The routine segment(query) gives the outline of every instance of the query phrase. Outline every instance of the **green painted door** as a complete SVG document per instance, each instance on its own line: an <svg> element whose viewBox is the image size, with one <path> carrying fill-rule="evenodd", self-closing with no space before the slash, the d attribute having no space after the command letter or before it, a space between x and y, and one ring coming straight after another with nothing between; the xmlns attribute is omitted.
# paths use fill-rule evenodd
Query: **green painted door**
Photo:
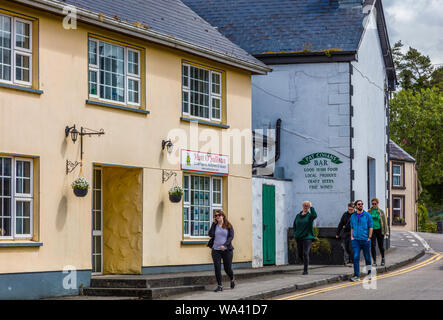
<svg viewBox="0 0 443 320"><path fill-rule="evenodd" d="M262 193L263 219L263 265L275 265L275 186L271 185L263 185Z"/></svg>

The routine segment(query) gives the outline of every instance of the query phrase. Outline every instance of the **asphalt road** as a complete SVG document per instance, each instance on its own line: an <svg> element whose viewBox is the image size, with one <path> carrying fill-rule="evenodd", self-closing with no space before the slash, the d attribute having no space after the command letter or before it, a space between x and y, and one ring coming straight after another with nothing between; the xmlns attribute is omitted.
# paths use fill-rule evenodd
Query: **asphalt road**
<svg viewBox="0 0 443 320"><path fill-rule="evenodd" d="M424 248L429 252L415 263L389 273L380 274L378 278L370 282L350 283L339 284L325 286L318 288L306 290L278 297L276 299L303 300L372 300L376 299L383 300L443 300L443 234L412 233L408 232L393 231L391 238L391 245L395 247L413 247Z"/></svg>

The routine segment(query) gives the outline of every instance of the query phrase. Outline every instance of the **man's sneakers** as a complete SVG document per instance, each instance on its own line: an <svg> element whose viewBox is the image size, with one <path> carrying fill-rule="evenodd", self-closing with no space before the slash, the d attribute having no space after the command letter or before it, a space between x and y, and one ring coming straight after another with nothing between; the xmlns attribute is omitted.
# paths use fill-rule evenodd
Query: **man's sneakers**
<svg viewBox="0 0 443 320"><path fill-rule="evenodd" d="M381 266L385 266L385 258L382 258L381 265Z"/></svg>
<svg viewBox="0 0 443 320"><path fill-rule="evenodd" d="M360 277L355 276L351 278L350 279L351 282L356 282L360 281Z"/></svg>
<svg viewBox="0 0 443 320"><path fill-rule="evenodd" d="M372 265L373 267L377 267L377 264L375 260Z"/></svg>
<svg viewBox="0 0 443 320"><path fill-rule="evenodd" d="M235 281L233 280L232 279L230 285L231 289L234 289L235 287Z"/></svg>

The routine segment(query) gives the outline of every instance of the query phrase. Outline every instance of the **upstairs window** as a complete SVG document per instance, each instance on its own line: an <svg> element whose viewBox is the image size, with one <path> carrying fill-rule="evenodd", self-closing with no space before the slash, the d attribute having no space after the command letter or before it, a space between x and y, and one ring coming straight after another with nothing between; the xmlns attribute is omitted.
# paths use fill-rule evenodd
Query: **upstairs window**
<svg viewBox="0 0 443 320"><path fill-rule="evenodd" d="M184 115L190 116L207 120L221 121L222 115L222 73L206 69L197 67L187 64L183 64L182 77L182 110Z"/></svg>
<svg viewBox="0 0 443 320"><path fill-rule="evenodd" d="M32 22L22 19L16 17L12 17L4 15L0 15L0 81L12 84L32 85Z"/></svg>
<svg viewBox="0 0 443 320"><path fill-rule="evenodd" d="M403 165L397 165L393 164L392 169L392 186L395 187L404 187L403 184Z"/></svg>
<svg viewBox="0 0 443 320"><path fill-rule="evenodd" d="M128 105L140 106L141 83L140 62L140 51L130 48L90 38L88 48L89 70L89 96L100 100Z"/></svg>

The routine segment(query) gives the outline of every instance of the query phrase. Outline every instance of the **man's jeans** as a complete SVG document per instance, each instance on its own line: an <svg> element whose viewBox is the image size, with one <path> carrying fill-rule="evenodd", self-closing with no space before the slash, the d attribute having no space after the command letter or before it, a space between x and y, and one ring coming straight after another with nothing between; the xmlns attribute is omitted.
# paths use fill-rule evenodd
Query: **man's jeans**
<svg viewBox="0 0 443 320"><path fill-rule="evenodd" d="M370 272L371 260L370 250L371 246L371 241L365 240L354 240L356 239L352 240L352 245L354 257L354 273L356 277L360 277L360 251L363 250L366 266L368 266L368 272Z"/></svg>

